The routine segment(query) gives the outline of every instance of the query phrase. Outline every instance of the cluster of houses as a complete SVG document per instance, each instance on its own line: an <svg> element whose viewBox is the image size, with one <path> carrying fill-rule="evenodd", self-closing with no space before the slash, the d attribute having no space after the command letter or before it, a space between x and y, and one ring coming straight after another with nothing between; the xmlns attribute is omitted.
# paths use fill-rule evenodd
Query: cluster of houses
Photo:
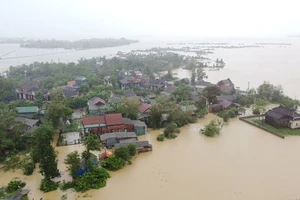
<svg viewBox="0 0 300 200"><path fill-rule="evenodd" d="M16 88L16 98L19 100L29 100L34 101L36 98L37 93L41 93L44 95L45 99L50 100L50 96L51 92L55 92L59 89L61 89L65 97L74 97L79 95L79 90L80 86L85 84L86 82L86 77L80 76L74 78L74 80L68 82L67 85L63 86L50 90L42 90L37 83L28 83Z"/></svg>

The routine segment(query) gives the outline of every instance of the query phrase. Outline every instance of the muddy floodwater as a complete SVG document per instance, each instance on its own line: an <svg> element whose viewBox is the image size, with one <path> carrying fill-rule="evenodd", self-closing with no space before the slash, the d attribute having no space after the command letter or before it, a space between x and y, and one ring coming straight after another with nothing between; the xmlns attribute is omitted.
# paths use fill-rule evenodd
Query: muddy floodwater
<svg viewBox="0 0 300 200"><path fill-rule="evenodd" d="M23 176L21 171L11 172L0 172L0 185L6 184L13 178L18 177L27 181L26 189L30 189L29 198L39 199L43 196L43 200L60 199L62 195L67 194L68 199L99 199L114 200L119 199L146 200L161 199L180 200L184 199L195 200L203 199L260 200L295 200L300 198L299 184L300 180L300 155L300 137L289 137L282 139L236 119L230 120L229 124L224 126L220 135L214 138L209 138L199 134L199 130L216 115L210 114L196 123L181 128L181 132L176 139L162 142L156 141L156 137L162 130L151 131L140 139L148 139L153 145L153 151L140 154L133 160L133 164L125 167L119 171L110 173L112 177L108 180L107 187L97 190L91 190L86 193L78 193L71 191L63 192L59 190L45 194L38 190L41 177L36 170L32 176ZM63 160L68 153L76 150L80 151L84 150L80 144L63 147L57 147L59 163L58 167L63 173L61 180L69 180Z"/></svg>

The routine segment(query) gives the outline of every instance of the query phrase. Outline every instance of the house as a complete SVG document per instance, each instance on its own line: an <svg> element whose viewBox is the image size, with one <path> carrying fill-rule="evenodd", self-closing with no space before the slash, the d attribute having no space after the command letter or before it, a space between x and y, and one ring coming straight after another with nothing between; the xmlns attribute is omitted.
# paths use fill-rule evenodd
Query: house
<svg viewBox="0 0 300 200"><path fill-rule="evenodd" d="M22 86L16 89L17 97L17 99L30 100L35 100L37 92L40 90L39 85L38 87L37 83L30 83L28 84L22 85Z"/></svg>
<svg viewBox="0 0 300 200"><path fill-rule="evenodd" d="M86 79L87 81L86 77L82 76L77 76L79 77L75 77L75 79L74 79L76 83L77 86L79 86L86 83Z"/></svg>
<svg viewBox="0 0 300 200"><path fill-rule="evenodd" d="M220 102L224 100L233 102L233 101L237 100L236 99L234 95L223 95L219 96L216 96L217 101Z"/></svg>
<svg viewBox="0 0 300 200"><path fill-rule="evenodd" d="M78 92L76 88L67 86L65 87L64 88L63 86L62 91L65 97L73 98L74 97L78 96Z"/></svg>
<svg viewBox="0 0 300 200"><path fill-rule="evenodd" d="M236 108L240 107L240 104L232 102L233 101L223 100L219 103L222 107L222 110L225 110L229 108L235 107Z"/></svg>
<svg viewBox="0 0 300 200"><path fill-rule="evenodd" d="M132 76L123 76L122 78L118 80L119 84L121 88L122 89L129 88L133 87L133 82L135 78Z"/></svg>
<svg viewBox="0 0 300 200"><path fill-rule="evenodd" d="M137 120L132 120L128 118L123 118L124 122L124 123L128 125L128 128L131 124L131 127L130 128L138 135L145 135L147 132L147 126L143 121Z"/></svg>
<svg viewBox="0 0 300 200"><path fill-rule="evenodd" d="M234 85L230 79L228 78L229 79L225 79L218 82L217 85L218 85L221 92L223 94L231 95L235 93L235 90Z"/></svg>
<svg viewBox="0 0 300 200"><path fill-rule="evenodd" d="M204 81L202 78L201 80L195 81L195 86L198 86L199 88L203 88L203 89L208 86L212 85L212 83Z"/></svg>
<svg viewBox="0 0 300 200"><path fill-rule="evenodd" d="M107 114L104 116L105 118L107 129L110 132L119 132L123 131L125 132L127 131L126 126L123 121L122 115L121 113L118 113L114 114Z"/></svg>
<svg viewBox="0 0 300 200"><path fill-rule="evenodd" d="M159 79L149 79L147 84L146 84L148 89L152 90L153 91L159 88L162 88L163 89L165 85L165 82L163 80Z"/></svg>
<svg viewBox="0 0 300 200"><path fill-rule="evenodd" d="M147 117L149 116L150 108L151 106L148 104L141 104L138 108L139 115L139 119L143 119L141 118Z"/></svg>
<svg viewBox="0 0 300 200"><path fill-rule="evenodd" d="M131 141L129 142L137 141L137 135L133 132L116 132L114 133L110 133L104 134L100 136L100 140L106 147L107 148L111 148L115 146L115 144L119 143L123 141Z"/></svg>
<svg viewBox="0 0 300 200"><path fill-rule="evenodd" d="M86 134L91 133L98 134L102 134L114 132L128 132L133 131L133 127L132 124L128 124L124 123L122 116L120 113L116 113L118 114L106 114L103 116L94 116L84 117L82 120L83 127Z"/></svg>
<svg viewBox="0 0 300 200"><path fill-rule="evenodd" d="M68 87L72 87L76 86L76 83L73 79L72 81L68 81L67 84Z"/></svg>
<svg viewBox="0 0 300 200"><path fill-rule="evenodd" d="M33 106L29 107L16 107L17 112L19 117L27 118L29 119L33 118L36 114L38 114L39 109L37 108L39 107Z"/></svg>
<svg viewBox="0 0 300 200"><path fill-rule="evenodd" d="M115 104L120 104L122 101L122 97L119 95L113 95L109 100L110 103Z"/></svg>
<svg viewBox="0 0 300 200"><path fill-rule="evenodd" d="M208 111L212 113L218 112L222 110L223 108L221 104L213 104L208 106Z"/></svg>
<svg viewBox="0 0 300 200"><path fill-rule="evenodd" d="M134 76L141 76L139 77L143 76L142 72L140 70L136 70L133 72Z"/></svg>
<svg viewBox="0 0 300 200"><path fill-rule="evenodd" d="M127 90L123 92L123 96L125 96L127 98L136 98L137 96L135 92L131 90Z"/></svg>
<svg viewBox="0 0 300 200"><path fill-rule="evenodd" d="M89 114L94 115L104 115L107 111L107 107L106 102L102 99L98 97L94 97L87 102L88 108L88 110Z"/></svg>
<svg viewBox="0 0 300 200"><path fill-rule="evenodd" d="M170 86L163 88L163 91L161 92L160 93L161 96L165 98L167 98L173 93L174 93L177 88L176 86Z"/></svg>
<svg viewBox="0 0 300 200"><path fill-rule="evenodd" d="M143 152L152 151L152 145L147 141L128 141L130 142L116 143L114 147L116 148L114 149L117 149L124 146L129 146L127 145L132 144L136 145L136 149L138 153Z"/></svg>
<svg viewBox="0 0 300 200"><path fill-rule="evenodd" d="M294 109L287 108L287 107L280 106L270 110L265 113L265 122L277 128L288 128L295 129L300 128L300 114Z"/></svg>
<svg viewBox="0 0 300 200"><path fill-rule="evenodd" d="M22 122L25 126L23 130L23 133L29 132L33 132L36 129L39 122L39 120L37 119L31 119L20 117L16 117L16 120Z"/></svg>

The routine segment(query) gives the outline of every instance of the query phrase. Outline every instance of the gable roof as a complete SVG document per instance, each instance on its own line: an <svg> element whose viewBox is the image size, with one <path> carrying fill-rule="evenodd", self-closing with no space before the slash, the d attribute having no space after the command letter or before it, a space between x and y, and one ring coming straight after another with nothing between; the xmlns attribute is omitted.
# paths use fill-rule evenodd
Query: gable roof
<svg viewBox="0 0 300 200"><path fill-rule="evenodd" d="M132 97L136 96L136 93L135 92L131 90L126 90L128 91L124 91L123 94L125 97Z"/></svg>
<svg viewBox="0 0 300 200"><path fill-rule="evenodd" d="M220 101L221 101L225 100L233 102L235 100L235 96L233 95L223 95L219 96L216 96L217 100Z"/></svg>
<svg viewBox="0 0 300 200"><path fill-rule="evenodd" d="M24 93L28 92L37 91L39 90L39 85L38 87L37 83L28 83L30 84L25 84L21 86L21 87L17 89L19 92L26 92Z"/></svg>
<svg viewBox="0 0 300 200"><path fill-rule="evenodd" d="M82 124L84 125L99 124L105 124L105 120L104 116L89 116L91 117L86 117L82 118Z"/></svg>
<svg viewBox="0 0 300 200"><path fill-rule="evenodd" d="M212 83L208 82L205 81L201 79L201 80L196 81L195 84L195 85L200 86L205 86L205 87L213 84Z"/></svg>
<svg viewBox="0 0 300 200"><path fill-rule="evenodd" d="M38 111L38 107L36 106L32 106L30 107L16 107L17 110L19 114L24 113L37 113Z"/></svg>
<svg viewBox="0 0 300 200"><path fill-rule="evenodd" d="M105 116L105 120L107 125L115 125L124 124L123 119L121 113L117 113L115 114L106 114Z"/></svg>
<svg viewBox="0 0 300 200"><path fill-rule="evenodd" d="M73 97L78 95L77 90L72 87L67 87L69 86L65 87L62 89L64 96L69 97Z"/></svg>
<svg viewBox="0 0 300 200"><path fill-rule="evenodd" d="M140 113L143 113L147 111L150 107L151 106L147 104L143 104L139 106L138 109Z"/></svg>
<svg viewBox="0 0 300 200"><path fill-rule="evenodd" d="M110 138L116 138L120 139L131 138L136 138L137 136L135 132L114 132L112 133L108 133L100 135L100 140L103 141L104 141Z"/></svg>
<svg viewBox="0 0 300 200"><path fill-rule="evenodd" d="M233 84L231 80L230 79L230 78L226 79L225 79L218 82L218 85L227 85L225 84L229 85L227 84L232 85Z"/></svg>
<svg viewBox="0 0 300 200"><path fill-rule="evenodd" d="M25 124L30 127L34 126L35 125L39 122L39 120L31 119L29 119L21 117L16 117L16 120L19 121L23 122Z"/></svg>
<svg viewBox="0 0 300 200"><path fill-rule="evenodd" d="M290 117L288 118L300 117L300 115L295 109L291 109L286 107L280 106L277 107L272 109L267 112L266 115L267 115L276 119L279 119L283 117Z"/></svg>
<svg viewBox="0 0 300 200"><path fill-rule="evenodd" d="M116 143L115 146L116 150L117 149L124 146L128 146L130 144L135 144L136 146L136 148L140 148L152 146L151 147L153 146L147 141L127 141L120 143Z"/></svg>
<svg viewBox="0 0 300 200"><path fill-rule="evenodd" d="M160 79L149 79L147 85L159 86L164 84L164 81Z"/></svg>
<svg viewBox="0 0 300 200"><path fill-rule="evenodd" d="M98 97L95 97L90 100L92 104L97 105L101 104L105 105L106 103L104 100Z"/></svg>

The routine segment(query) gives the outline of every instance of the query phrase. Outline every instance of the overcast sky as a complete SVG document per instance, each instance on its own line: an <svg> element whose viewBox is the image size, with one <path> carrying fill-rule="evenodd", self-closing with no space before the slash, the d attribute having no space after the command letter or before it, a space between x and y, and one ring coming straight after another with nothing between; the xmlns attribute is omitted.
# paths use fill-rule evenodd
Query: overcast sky
<svg viewBox="0 0 300 200"><path fill-rule="evenodd" d="M214 37L245 37L268 36L284 36L294 34L300 34L300 3L295 0L206 0L149 0L145 1L141 0L0 0L0 37L16 37L68 39L75 39L95 37L129 37L140 36L166 36L170 37L177 36Z"/></svg>

